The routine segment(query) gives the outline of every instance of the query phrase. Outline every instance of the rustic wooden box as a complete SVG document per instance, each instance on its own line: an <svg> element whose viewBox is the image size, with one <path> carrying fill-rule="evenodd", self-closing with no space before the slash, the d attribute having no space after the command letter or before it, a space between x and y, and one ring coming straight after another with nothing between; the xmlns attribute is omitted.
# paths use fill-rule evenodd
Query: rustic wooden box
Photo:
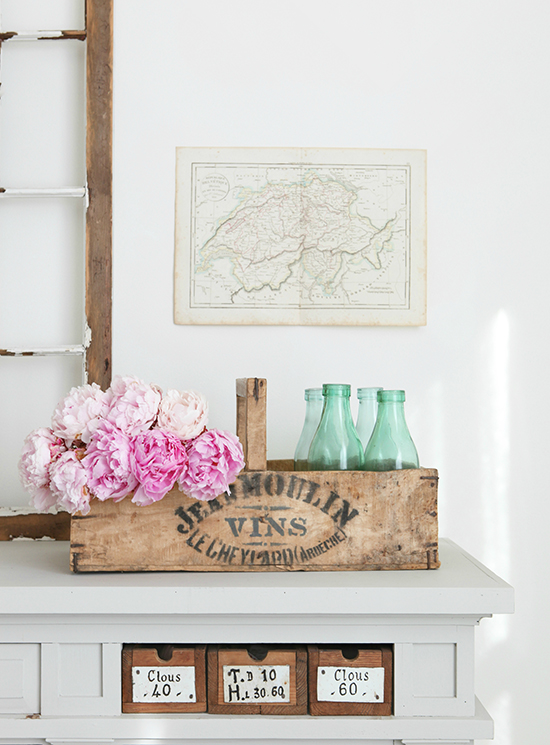
<svg viewBox="0 0 550 745"><path fill-rule="evenodd" d="M243 445L247 467L237 478L230 491L209 502L199 502L189 498L176 488L161 501L147 507L136 507L129 498L119 502L93 500L89 515L75 515L71 521L71 568L76 572L109 571L236 571L414 569L434 569L439 566L437 504L438 473L435 469L415 469L385 472L341 471L293 472L293 461L266 461L266 381L262 379L237 380L237 432Z"/></svg>
<svg viewBox="0 0 550 745"><path fill-rule="evenodd" d="M208 687L208 712L215 714L250 714L289 715L307 714L307 652L305 647L272 648L266 649L255 647L244 648L213 646L209 646L207 653Z"/></svg>
<svg viewBox="0 0 550 745"><path fill-rule="evenodd" d="M325 646L308 646L308 659L309 711L311 715L388 716L392 714L393 706L393 651L391 645L382 645L354 648L347 645L343 647Z"/></svg>
<svg viewBox="0 0 550 745"><path fill-rule="evenodd" d="M206 697L206 646L191 646L187 647L167 645L154 646L134 645L124 645L122 656L122 713L205 712L207 708Z"/></svg>

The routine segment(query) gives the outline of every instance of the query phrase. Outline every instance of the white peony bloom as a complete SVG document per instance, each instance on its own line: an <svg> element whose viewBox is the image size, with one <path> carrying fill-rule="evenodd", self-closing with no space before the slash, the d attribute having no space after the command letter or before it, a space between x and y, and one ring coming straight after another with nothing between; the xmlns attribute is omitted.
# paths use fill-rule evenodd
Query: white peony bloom
<svg viewBox="0 0 550 745"><path fill-rule="evenodd" d="M158 427L174 433L183 440L190 440L200 435L207 425L208 417L208 403L202 394L192 391L180 392L176 390L169 390L162 399L158 416Z"/></svg>

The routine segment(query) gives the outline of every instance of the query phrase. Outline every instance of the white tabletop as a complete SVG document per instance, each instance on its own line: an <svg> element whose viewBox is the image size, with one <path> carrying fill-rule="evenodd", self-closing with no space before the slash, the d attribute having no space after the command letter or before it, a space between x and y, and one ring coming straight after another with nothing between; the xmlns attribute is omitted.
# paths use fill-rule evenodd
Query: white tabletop
<svg viewBox="0 0 550 745"><path fill-rule="evenodd" d="M73 574L69 568L69 544L65 542L41 541L0 542L0 614L108 614L151 614L158 615L179 614L289 615L303 614L332 615L439 614L490 615L494 613L512 613L514 609L514 593L510 586L450 540L440 540L441 568L434 570L367 571L361 572L182 572Z"/></svg>

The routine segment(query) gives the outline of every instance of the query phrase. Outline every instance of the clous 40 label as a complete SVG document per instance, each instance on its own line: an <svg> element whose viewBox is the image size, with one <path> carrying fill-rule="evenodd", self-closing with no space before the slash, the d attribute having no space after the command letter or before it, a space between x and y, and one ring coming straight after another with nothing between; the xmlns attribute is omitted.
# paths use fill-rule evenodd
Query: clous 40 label
<svg viewBox="0 0 550 745"><path fill-rule="evenodd" d="M154 667L137 666L132 668L132 701L142 703L158 703L162 702L177 703L196 703L195 674L195 668L191 666L176 666Z"/></svg>
<svg viewBox="0 0 550 745"><path fill-rule="evenodd" d="M317 701L369 703L384 703L384 667L375 668L357 667L319 667L317 677Z"/></svg>

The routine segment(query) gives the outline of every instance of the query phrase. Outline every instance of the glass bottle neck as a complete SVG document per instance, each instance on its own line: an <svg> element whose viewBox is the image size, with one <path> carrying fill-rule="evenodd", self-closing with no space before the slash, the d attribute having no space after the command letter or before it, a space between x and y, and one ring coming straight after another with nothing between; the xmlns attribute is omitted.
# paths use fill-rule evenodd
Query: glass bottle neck
<svg viewBox="0 0 550 745"><path fill-rule="evenodd" d="M318 421L324 405L324 402L322 398L311 398L306 401L306 409L305 418L307 422L314 418Z"/></svg>
<svg viewBox="0 0 550 745"><path fill-rule="evenodd" d="M350 405L350 385L334 386L330 385L323 388L324 403L321 421L311 445L308 457L308 466L310 470L359 470L363 467L364 454L362 445L357 433L352 419Z"/></svg>
<svg viewBox="0 0 550 745"><path fill-rule="evenodd" d="M395 421L406 425L404 410L404 403L401 401L383 401L378 403L378 418L390 422Z"/></svg>
<svg viewBox="0 0 550 745"><path fill-rule="evenodd" d="M328 416L340 418L344 421L347 417L351 417L350 398L346 396L330 394L325 396L323 408L323 414Z"/></svg>

